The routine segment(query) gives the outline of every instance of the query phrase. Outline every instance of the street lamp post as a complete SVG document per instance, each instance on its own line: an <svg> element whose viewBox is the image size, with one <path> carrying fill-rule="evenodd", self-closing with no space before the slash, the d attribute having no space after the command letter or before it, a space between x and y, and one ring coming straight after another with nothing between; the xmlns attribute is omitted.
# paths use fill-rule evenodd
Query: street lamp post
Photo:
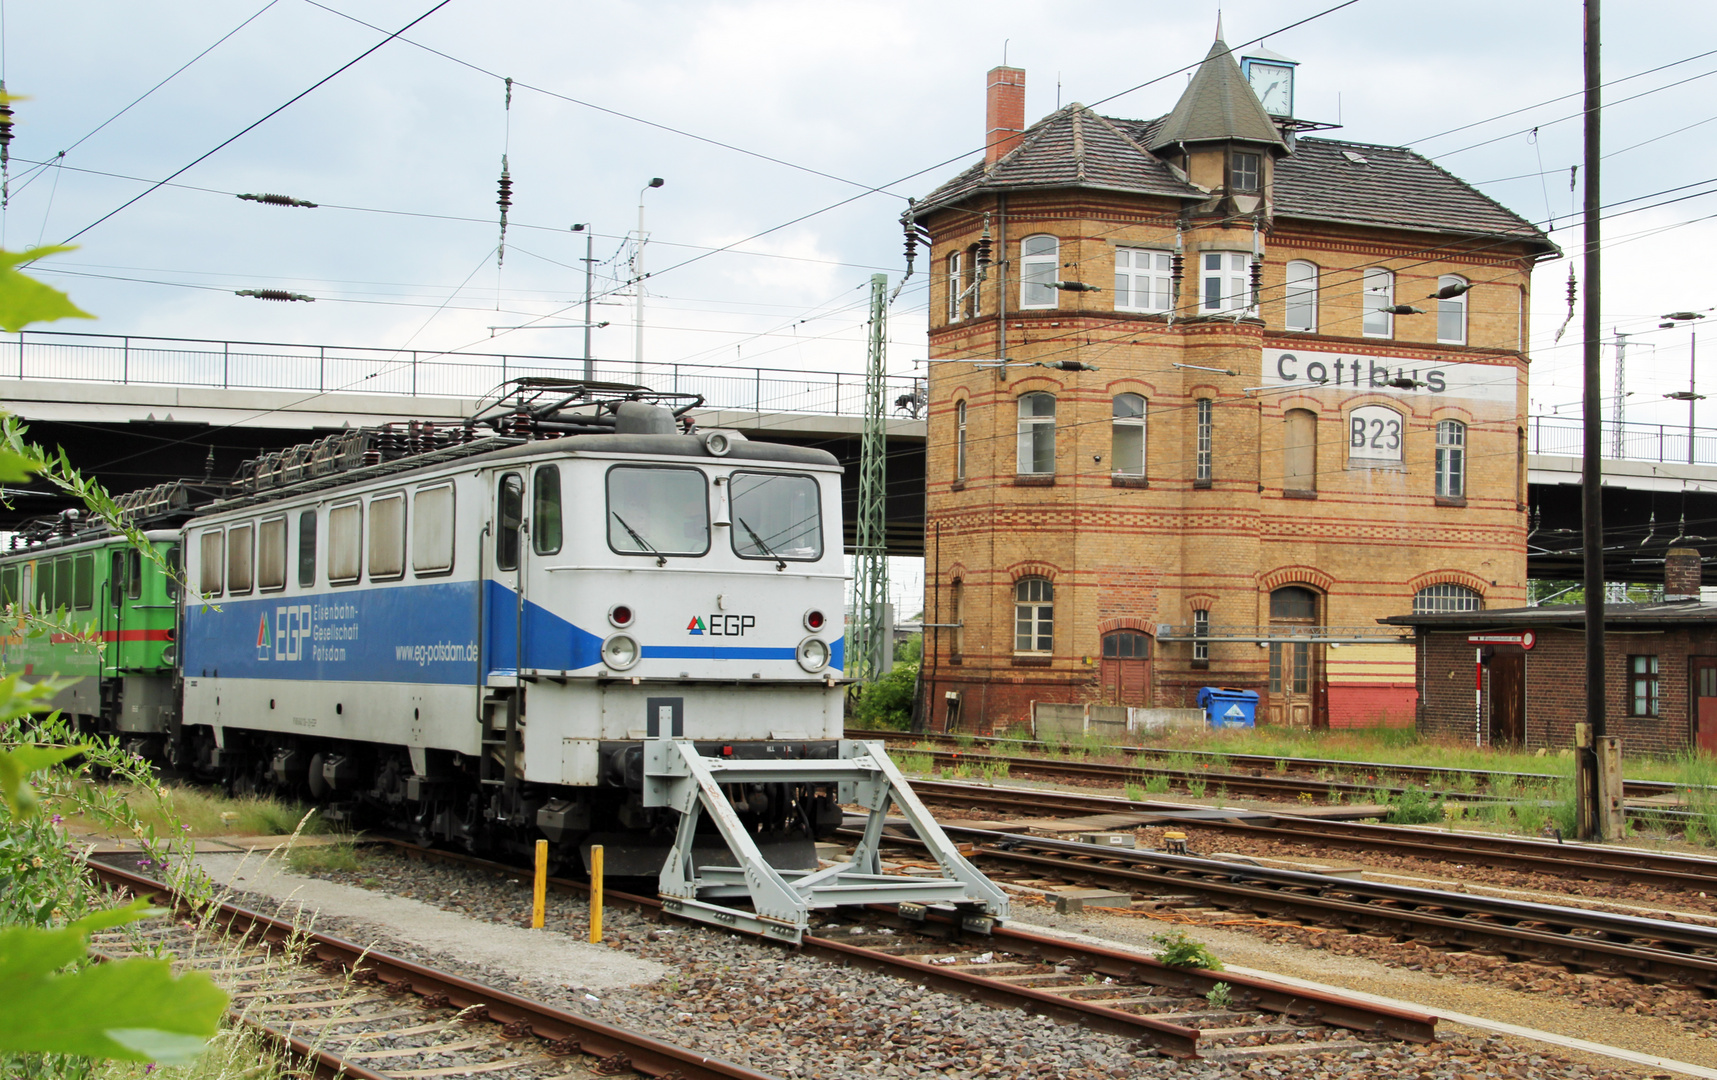
<svg viewBox="0 0 1717 1080"><path fill-rule="evenodd" d="M1697 338L1696 329L1690 324L1690 363L1689 386L1688 391L1679 391L1664 395L1669 399L1686 401L1689 407L1687 461L1690 465L1695 463L1695 416L1696 402L1705 398L1696 392L1696 354ZM1702 313L1690 311L1680 311L1663 316L1664 322L1659 324L1660 328L1672 328L1685 323L1692 324L1694 320L1705 318Z"/></svg>
<svg viewBox="0 0 1717 1080"><path fill-rule="evenodd" d="M593 232L590 223L574 224L571 228L573 232L584 232L587 240L587 251L584 259L586 274L584 325L583 377L586 382L594 379L592 352L592 325L593 239Z"/></svg>
<svg viewBox="0 0 1717 1080"><path fill-rule="evenodd" d="M643 380L644 332L644 251L646 240L644 194L650 189L663 187L664 178L654 177L640 191L638 214L638 238L634 251L632 272L634 281L636 309L635 342L635 380L641 385Z"/></svg>

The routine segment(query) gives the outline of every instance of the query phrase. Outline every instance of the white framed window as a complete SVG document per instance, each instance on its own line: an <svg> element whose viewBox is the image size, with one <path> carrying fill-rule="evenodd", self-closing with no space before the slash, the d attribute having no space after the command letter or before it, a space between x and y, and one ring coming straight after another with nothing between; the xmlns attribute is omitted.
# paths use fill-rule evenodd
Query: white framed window
<svg viewBox="0 0 1717 1080"><path fill-rule="evenodd" d="M204 597L219 596L223 592L225 547L223 530L217 528L204 531L199 540L198 590ZM25 585L26 595L29 588Z"/></svg>
<svg viewBox="0 0 1717 1080"><path fill-rule="evenodd" d="M1121 247L1116 249L1116 263L1114 305L1116 310L1163 312L1171 309L1172 253L1165 251Z"/></svg>
<svg viewBox="0 0 1717 1080"><path fill-rule="evenodd" d="M1317 491L1317 414L1306 409L1288 409L1285 414L1283 490L1310 493Z"/></svg>
<svg viewBox="0 0 1717 1080"><path fill-rule="evenodd" d="M254 583L254 526L247 524L230 526L227 531L227 593L234 595L251 593Z"/></svg>
<svg viewBox="0 0 1717 1080"><path fill-rule="evenodd" d="M1058 306L1058 295L1052 284L1058 280L1059 244L1055 236L1036 235L1023 238L1020 250L1021 308L1054 308Z"/></svg>
<svg viewBox="0 0 1717 1080"><path fill-rule="evenodd" d="M1384 405L1368 405L1355 408L1348 413L1348 454L1350 466L1369 467L1378 465L1399 466L1403 460L1404 433L1405 429L1402 415L1394 409Z"/></svg>
<svg viewBox="0 0 1717 1080"><path fill-rule="evenodd" d="M1467 293L1437 300L1437 339L1438 343L1463 345L1467 343ZM1469 284L1468 280L1458 275L1445 275L1438 278L1439 291L1450 286L1464 286Z"/></svg>
<svg viewBox="0 0 1717 1080"><path fill-rule="evenodd" d="M349 584L357 580L361 571L362 555L362 505L354 502L331 508L328 515L327 578L331 584Z"/></svg>
<svg viewBox="0 0 1717 1080"><path fill-rule="evenodd" d="M1394 306L1394 275L1388 270L1374 268L1365 270L1363 278L1363 322L1362 331L1364 336L1388 338L1393 336L1393 315L1385 309Z"/></svg>
<svg viewBox="0 0 1717 1080"><path fill-rule="evenodd" d="M258 525L257 577L259 588L264 591L271 591L285 588L287 579L287 519L282 516L260 521Z"/></svg>
<svg viewBox="0 0 1717 1080"><path fill-rule="evenodd" d="M965 287L963 272L963 253L957 251L946 257L948 298L947 318L949 322L956 322L962 318L960 297Z"/></svg>
<svg viewBox="0 0 1717 1080"><path fill-rule="evenodd" d="M1053 647L1053 584L1045 577L1025 577L1016 582L1016 631L1014 652L1049 654Z"/></svg>
<svg viewBox="0 0 1717 1080"><path fill-rule="evenodd" d="M1421 590L1414 595L1413 610L1414 615L1468 612L1482 610L1482 598L1477 591L1455 583L1440 583Z"/></svg>
<svg viewBox="0 0 1717 1080"><path fill-rule="evenodd" d="M416 490L413 497L412 534L412 561L414 573L419 576L439 574L452 571L454 560L455 514L454 488L450 483Z"/></svg>
<svg viewBox="0 0 1717 1080"><path fill-rule="evenodd" d="M1286 264L1284 325L1287 330L1312 331L1317 330L1318 302L1318 267L1313 262L1295 260Z"/></svg>
<svg viewBox="0 0 1717 1080"><path fill-rule="evenodd" d="M405 559L406 533L406 506L404 493L394 493L370 499L369 574L372 581L397 578L403 575Z"/></svg>
<svg viewBox="0 0 1717 1080"><path fill-rule="evenodd" d="M1252 308L1249 274L1251 256L1245 253L1233 252L1206 252L1202 254L1201 299L1200 311L1211 314L1245 312Z"/></svg>
<svg viewBox="0 0 1717 1080"><path fill-rule="evenodd" d="M1111 466L1113 474L1121 476L1143 476L1145 472L1146 450L1146 400L1141 394L1125 393L1114 397L1112 403L1112 439Z"/></svg>
<svg viewBox="0 0 1717 1080"><path fill-rule="evenodd" d="M1440 497L1465 498L1465 447L1466 425L1460 421L1445 420L1438 422L1435 458L1435 494Z"/></svg>
<svg viewBox="0 0 1717 1080"><path fill-rule="evenodd" d="M1207 609L1194 609L1193 614L1193 660L1196 662L1209 663L1209 645L1208 640L1210 623L1209 619L1210 613Z"/></svg>
<svg viewBox="0 0 1717 1080"><path fill-rule="evenodd" d="M1209 484L1213 476L1213 400L1208 398L1201 398L1196 400L1196 465L1195 480Z"/></svg>
<svg viewBox="0 0 1717 1080"><path fill-rule="evenodd" d="M1018 474L1049 475L1055 473L1055 426L1056 400L1053 395L1043 392L1022 394L1018 402L1018 435L1017 470Z"/></svg>
<svg viewBox="0 0 1717 1080"><path fill-rule="evenodd" d="M956 444L955 479L962 481L966 478L967 464L967 401L962 399L956 402Z"/></svg>

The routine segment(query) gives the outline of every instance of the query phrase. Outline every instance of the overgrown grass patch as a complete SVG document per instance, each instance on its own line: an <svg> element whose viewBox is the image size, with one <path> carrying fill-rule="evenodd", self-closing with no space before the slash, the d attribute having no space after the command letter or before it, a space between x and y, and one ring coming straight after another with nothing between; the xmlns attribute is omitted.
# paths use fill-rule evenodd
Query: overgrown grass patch
<svg viewBox="0 0 1717 1080"><path fill-rule="evenodd" d="M295 845L286 853L287 866L296 873L309 874L321 872L358 871L363 864L356 849L351 842L339 842L331 844Z"/></svg>
<svg viewBox="0 0 1717 1080"><path fill-rule="evenodd" d="M304 822L302 833L319 834L330 830L324 819L310 807L259 796L228 796L212 789L186 786L164 787L158 800L151 794L134 788L125 793L144 826L154 826L159 835L180 834L192 837L234 835L290 835Z"/></svg>

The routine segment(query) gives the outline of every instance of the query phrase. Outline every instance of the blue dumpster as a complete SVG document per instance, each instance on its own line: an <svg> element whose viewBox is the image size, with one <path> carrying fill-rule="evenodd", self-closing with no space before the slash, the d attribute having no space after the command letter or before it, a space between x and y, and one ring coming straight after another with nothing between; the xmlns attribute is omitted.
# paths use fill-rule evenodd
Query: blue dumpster
<svg viewBox="0 0 1717 1080"><path fill-rule="evenodd" d="M1205 687L1198 690L1197 705L1205 711L1209 725L1213 728L1254 727L1258 694L1252 690L1216 687Z"/></svg>

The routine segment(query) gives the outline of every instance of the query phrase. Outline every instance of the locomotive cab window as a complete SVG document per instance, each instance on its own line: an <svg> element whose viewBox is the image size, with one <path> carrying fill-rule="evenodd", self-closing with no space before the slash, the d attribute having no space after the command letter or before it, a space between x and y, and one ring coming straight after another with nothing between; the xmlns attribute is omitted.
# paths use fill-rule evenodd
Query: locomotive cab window
<svg viewBox="0 0 1717 1080"><path fill-rule="evenodd" d="M305 510L298 515L298 532L299 536L297 581L300 588L314 588L316 580L317 512L313 510Z"/></svg>
<svg viewBox="0 0 1717 1080"><path fill-rule="evenodd" d="M229 594L245 594L252 591L254 575L253 526L248 524L230 526L227 532L227 586Z"/></svg>
<svg viewBox="0 0 1717 1080"><path fill-rule="evenodd" d="M743 558L813 561L820 558L823 550L818 486L814 477L736 472L729 479L732 517L731 539L734 552Z"/></svg>
<svg viewBox="0 0 1717 1080"><path fill-rule="evenodd" d="M412 558L414 573L420 576L442 574L452 571L454 555L454 525L455 521L454 490L451 485L441 485L419 490L414 494L412 513Z"/></svg>
<svg viewBox="0 0 1717 1080"><path fill-rule="evenodd" d="M9 607L17 603L18 595L19 569L15 566L8 566L0 569L0 608Z"/></svg>
<svg viewBox="0 0 1717 1080"><path fill-rule="evenodd" d="M72 607L78 610L89 610L94 605L94 553L84 553L76 556L73 561L73 584Z"/></svg>
<svg viewBox="0 0 1717 1080"><path fill-rule="evenodd" d="M402 576L404 571L406 510L404 493L397 493L374 498L370 500L369 575L371 580L395 579Z"/></svg>
<svg viewBox="0 0 1717 1080"><path fill-rule="evenodd" d="M70 610L73 605L73 574L71 558L63 556L55 560L54 595L54 608Z"/></svg>
<svg viewBox="0 0 1717 1080"><path fill-rule="evenodd" d="M125 581L125 552L121 550L115 550L110 553L109 584L109 596L108 603L112 606L117 607L121 605L124 597Z"/></svg>
<svg viewBox="0 0 1717 1080"><path fill-rule="evenodd" d="M225 544L222 530L212 529L203 532L199 539L199 560L198 591L204 596L218 596L222 592Z"/></svg>
<svg viewBox="0 0 1717 1080"><path fill-rule="evenodd" d="M533 473L532 531L533 549L536 554L545 555L559 553L562 543L561 478L556 465L541 465Z"/></svg>
<svg viewBox="0 0 1717 1080"><path fill-rule="evenodd" d="M286 582L286 545L287 523L284 517L262 520L258 526L257 577L259 588L264 591L284 589Z"/></svg>
<svg viewBox="0 0 1717 1080"><path fill-rule="evenodd" d="M35 562L34 605L36 610L44 612L50 611L54 608L53 571L53 564L51 559L43 559Z"/></svg>
<svg viewBox="0 0 1717 1080"><path fill-rule="evenodd" d="M173 599L178 597L183 572L181 547L172 544L165 550L165 557L167 572L163 579L163 588L166 598ZM132 553L138 558L140 563L140 555Z"/></svg>
<svg viewBox="0 0 1717 1080"><path fill-rule="evenodd" d="M709 552L710 521L707 478L700 469L677 467L614 466L608 471L606 485L608 540L611 549L620 554L701 556Z"/></svg>
<svg viewBox="0 0 1717 1080"><path fill-rule="evenodd" d="M495 555L497 568L504 570L514 570L518 568L520 555L520 533L523 515L524 483L518 474L509 473L502 477L497 494L497 512L498 520Z"/></svg>
<svg viewBox="0 0 1717 1080"><path fill-rule="evenodd" d="M127 560L127 570L125 576L125 586L128 597L134 600L141 598L142 576L142 554L135 550L128 550L126 554Z"/></svg>
<svg viewBox="0 0 1717 1080"><path fill-rule="evenodd" d="M362 507L357 502L330 508L328 519L328 533L327 576L330 584L349 584L356 581L360 575L362 556Z"/></svg>

